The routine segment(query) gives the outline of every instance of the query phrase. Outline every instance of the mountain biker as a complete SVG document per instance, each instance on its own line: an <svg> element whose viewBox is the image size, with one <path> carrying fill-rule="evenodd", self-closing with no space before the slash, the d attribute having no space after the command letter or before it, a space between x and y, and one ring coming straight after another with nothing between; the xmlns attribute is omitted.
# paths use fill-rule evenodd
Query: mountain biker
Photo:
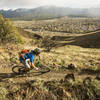
<svg viewBox="0 0 100 100"><path fill-rule="evenodd" d="M37 48L35 49L30 52L24 54L24 58L23 56L20 56L20 60L21 62L26 68L28 70L32 67L34 67L37 71L38 69L34 64L34 60L35 56L39 56L40 58L39 54L40 56L40 50Z"/></svg>

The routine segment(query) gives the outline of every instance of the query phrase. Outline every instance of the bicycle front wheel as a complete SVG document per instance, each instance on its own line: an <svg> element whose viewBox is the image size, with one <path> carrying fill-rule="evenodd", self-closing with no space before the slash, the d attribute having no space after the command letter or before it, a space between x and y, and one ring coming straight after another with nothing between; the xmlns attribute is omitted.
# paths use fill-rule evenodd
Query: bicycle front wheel
<svg viewBox="0 0 100 100"><path fill-rule="evenodd" d="M50 68L46 66L39 66L38 68L38 72L43 73L45 73L50 72Z"/></svg>

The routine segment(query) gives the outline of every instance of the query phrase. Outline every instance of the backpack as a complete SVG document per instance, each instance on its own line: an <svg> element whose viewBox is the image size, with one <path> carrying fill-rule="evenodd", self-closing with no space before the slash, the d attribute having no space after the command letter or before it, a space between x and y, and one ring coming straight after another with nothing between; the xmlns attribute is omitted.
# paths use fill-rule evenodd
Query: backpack
<svg viewBox="0 0 100 100"><path fill-rule="evenodd" d="M24 56L25 54L30 52L30 50L26 49L24 49L19 52L20 58L21 56L23 60L25 60Z"/></svg>
<svg viewBox="0 0 100 100"><path fill-rule="evenodd" d="M25 54L29 52L31 50L24 49L22 51L21 49L21 54Z"/></svg>

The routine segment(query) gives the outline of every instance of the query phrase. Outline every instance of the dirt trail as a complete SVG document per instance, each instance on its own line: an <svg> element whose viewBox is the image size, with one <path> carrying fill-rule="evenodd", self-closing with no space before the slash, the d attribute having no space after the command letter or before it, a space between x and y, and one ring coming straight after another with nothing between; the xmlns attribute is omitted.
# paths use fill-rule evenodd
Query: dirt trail
<svg viewBox="0 0 100 100"><path fill-rule="evenodd" d="M73 71L71 71L67 69L55 70L51 70L50 72L44 73L40 73L30 72L27 74L21 75L17 75L13 73L11 68L8 68L0 70L0 82L2 82L8 80L9 80L16 83L20 83L33 80L38 80L36 79L45 81L56 80L60 80L64 78L65 76L66 75L70 73L74 73L76 79L84 79L84 78L89 76L94 78L96 75L89 75L83 74L79 74L79 72Z"/></svg>

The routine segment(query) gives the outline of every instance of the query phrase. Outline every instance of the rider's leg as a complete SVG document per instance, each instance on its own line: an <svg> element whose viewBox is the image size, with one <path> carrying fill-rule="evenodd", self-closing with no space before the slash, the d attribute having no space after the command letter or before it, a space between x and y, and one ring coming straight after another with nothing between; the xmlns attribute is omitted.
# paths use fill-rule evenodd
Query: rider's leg
<svg viewBox="0 0 100 100"><path fill-rule="evenodd" d="M24 66L25 67L28 69L30 69L30 66L28 62L31 60L29 59L25 59L27 60L23 60L22 63Z"/></svg>
<svg viewBox="0 0 100 100"><path fill-rule="evenodd" d="M30 59L26 59L25 62L26 69L27 68L31 69L29 68L31 68L29 63L30 61Z"/></svg>

